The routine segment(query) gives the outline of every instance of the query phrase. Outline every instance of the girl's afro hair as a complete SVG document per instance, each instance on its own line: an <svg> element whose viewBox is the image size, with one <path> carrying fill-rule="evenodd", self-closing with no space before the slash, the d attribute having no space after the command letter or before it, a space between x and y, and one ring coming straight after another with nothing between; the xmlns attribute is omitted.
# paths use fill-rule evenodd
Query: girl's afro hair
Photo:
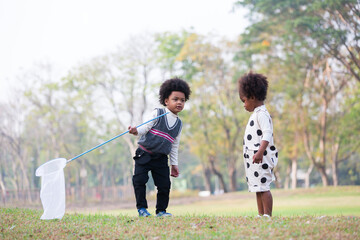
<svg viewBox="0 0 360 240"><path fill-rule="evenodd" d="M259 100L260 101L264 101L266 98L267 93L268 85L267 77L261 74L250 72L246 74L245 74L238 80L239 92L240 93L244 95L248 98L255 97L255 99Z"/></svg>

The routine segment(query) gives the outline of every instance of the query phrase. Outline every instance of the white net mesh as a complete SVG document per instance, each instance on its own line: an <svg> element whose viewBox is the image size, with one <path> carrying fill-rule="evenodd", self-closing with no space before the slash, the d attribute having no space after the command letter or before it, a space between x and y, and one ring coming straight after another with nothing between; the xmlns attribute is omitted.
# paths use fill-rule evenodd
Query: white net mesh
<svg viewBox="0 0 360 240"><path fill-rule="evenodd" d="M66 159L62 158L58 158L47 162L40 166L36 171L36 176L41 177L41 187L40 196L44 211L43 216L42 214L41 219L61 219L65 212L65 182L63 169L66 165Z"/></svg>

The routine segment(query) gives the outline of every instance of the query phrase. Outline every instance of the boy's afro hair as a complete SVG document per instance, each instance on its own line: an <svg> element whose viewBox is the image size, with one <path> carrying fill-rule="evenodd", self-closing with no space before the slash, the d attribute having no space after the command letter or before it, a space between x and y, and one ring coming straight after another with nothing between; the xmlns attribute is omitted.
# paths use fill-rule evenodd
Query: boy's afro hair
<svg viewBox="0 0 360 240"><path fill-rule="evenodd" d="M239 92L243 94L247 98L249 98L256 97L254 98L260 101L264 101L266 98L268 88L268 84L267 77L261 74L250 72L246 74L245 74L238 80Z"/></svg>
<svg viewBox="0 0 360 240"><path fill-rule="evenodd" d="M174 90L175 91L183 92L185 96L185 101L189 100L189 95L190 97L191 92L190 88L187 82L179 78L172 78L174 79L169 79L163 82L161 86L160 85L159 96L159 101L162 105L166 106L165 101L171 94Z"/></svg>

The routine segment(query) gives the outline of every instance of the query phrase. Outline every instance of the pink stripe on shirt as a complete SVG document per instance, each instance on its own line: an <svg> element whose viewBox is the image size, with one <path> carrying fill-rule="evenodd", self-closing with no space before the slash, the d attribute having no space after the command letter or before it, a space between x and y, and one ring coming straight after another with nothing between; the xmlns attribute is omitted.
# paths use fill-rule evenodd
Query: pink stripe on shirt
<svg viewBox="0 0 360 240"><path fill-rule="evenodd" d="M174 142L174 138L172 138L169 134L159 131L160 130L151 129L150 131L152 134L160 136L166 139L172 143Z"/></svg>

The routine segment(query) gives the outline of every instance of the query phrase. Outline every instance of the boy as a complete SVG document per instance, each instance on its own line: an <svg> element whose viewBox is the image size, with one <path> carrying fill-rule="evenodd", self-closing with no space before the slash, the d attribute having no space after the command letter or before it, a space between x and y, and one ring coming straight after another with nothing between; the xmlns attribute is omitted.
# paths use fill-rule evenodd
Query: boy
<svg viewBox="0 0 360 240"><path fill-rule="evenodd" d="M133 183L136 200L136 205L140 217L147 217L151 215L147 210L148 207L146 197L146 184L149 178L147 173L151 171L154 183L157 188L156 216L161 217L168 217L173 215L166 212L168 206L171 182L170 181L170 175L168 163L168 155L170 155L171 172L171 176L175 177L179 177L178 160L178 150L180 139L180 135L182 128L182 123L177 114L182 111L186 102L189 98L191 91L188 84L184 80L177 78L167 80L161 85L159 93L159 101L165 108L155 109L152 114L153 117L169 112L168 114L139 128L129 126L129 133L140 136L137 149L134 158L135 162L133 179Z"/></svg>

